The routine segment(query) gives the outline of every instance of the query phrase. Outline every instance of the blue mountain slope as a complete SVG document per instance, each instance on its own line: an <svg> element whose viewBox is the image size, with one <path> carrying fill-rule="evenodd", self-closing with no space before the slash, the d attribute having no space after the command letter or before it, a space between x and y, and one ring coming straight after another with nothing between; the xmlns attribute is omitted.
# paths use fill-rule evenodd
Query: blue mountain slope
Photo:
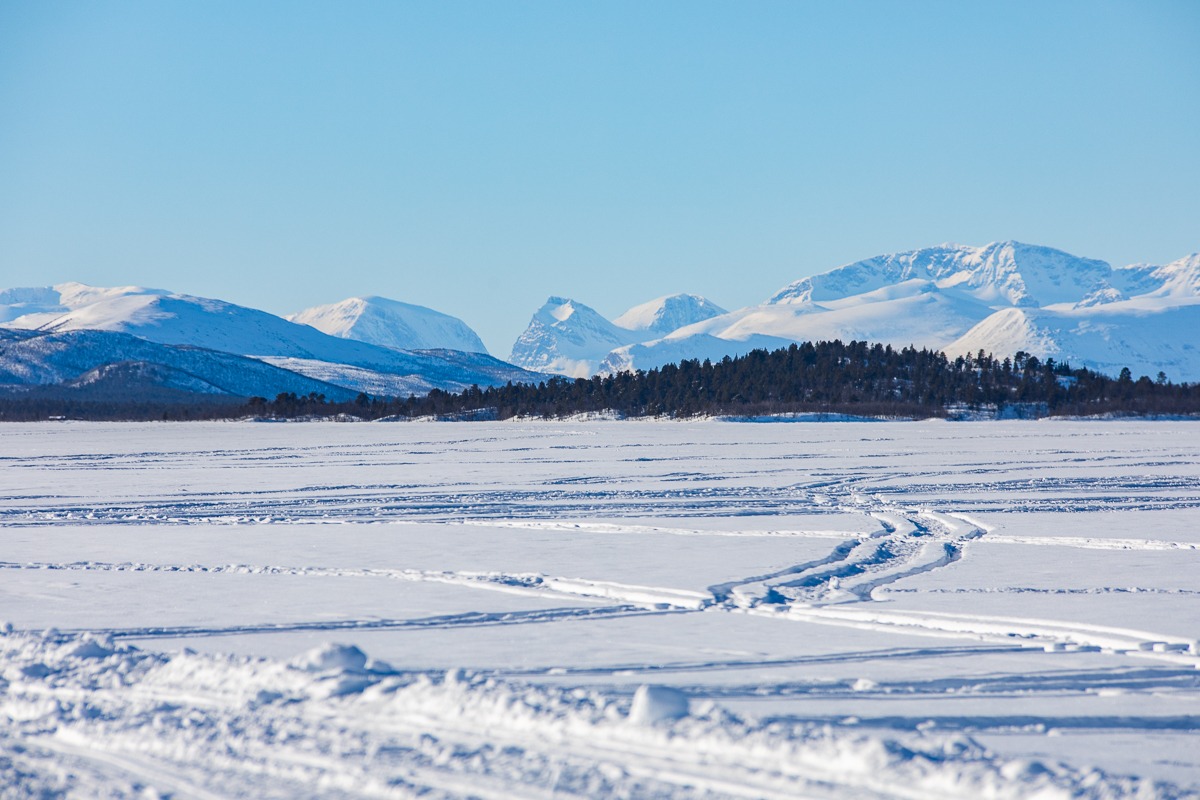
<svg viewBox="0 0 1200 800"><path fill-rule="evenodd" d="M256 359L195 347L162 345L120 332L82 330L51 333L4 331L0 336L0 384L12 388L65 383L104 365L133 362L161 365L176 373L186 374L197 381L186 390L193 391L207 385L229 395L271 397L280 392L319 393L331 400L352 399L357 392L276 367Z"/></svg>

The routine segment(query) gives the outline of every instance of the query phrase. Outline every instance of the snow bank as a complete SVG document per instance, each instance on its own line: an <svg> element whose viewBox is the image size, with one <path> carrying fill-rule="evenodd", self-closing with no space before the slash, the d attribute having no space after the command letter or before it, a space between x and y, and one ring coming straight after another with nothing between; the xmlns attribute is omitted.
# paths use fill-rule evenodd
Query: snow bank
<svg viewBox="0 0 1200 800"><path fill-rule="evenodd" d="M709 703L687 716L687 697L667 687L641 687L630 708L627 698L594 690L535 688L457 669L440 674L358 675L361 651L333 646L312 651L293 663L180 653L149 653L125 646L81 655L77 647L88 642L50 632L43 635L10 632L0 635L0 768L7 797L176 795L198 797L332 795L347 797L508 797L555 796L657 798L728 797L781 798L798 796L896 798L1170 798L1192 796L1171 786L1033 759L1002 759L965 736L927 733L908 743L832 729L824 724L746 721Z"/></svg>

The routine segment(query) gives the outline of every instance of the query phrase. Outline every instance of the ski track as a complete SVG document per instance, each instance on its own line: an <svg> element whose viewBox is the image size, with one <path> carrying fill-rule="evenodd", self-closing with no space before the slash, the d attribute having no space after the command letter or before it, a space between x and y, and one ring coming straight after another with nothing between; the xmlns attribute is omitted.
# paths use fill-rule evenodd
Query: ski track
<svg viewBox="0 0 1200 800"><path fill-rule="evenodd" d="M1082 695L1200 690L1200 641L1153 631L1041 618L896 609L882 601L917 594L1196 595L1200 591L1140 587L915 589L894 585L916 575L952 568L968 548L1004 545L1143 552L1196 551L1200 544L1163 539L1001 534L976 518L980 512L1166 510L1200 507L1200 475L998 478L1020 461L945 470L844 470L778 486L737 486L709 471L671 469L655 474L656 482L700 484L694 487L642 489L612 477L547 479L544 489L470 489L457 485L334 485L147 499L130 495L107 503L29 492L0 497L0 526L422 523L622 536L664 535L829 540L829 553L764 574L730 578L703 591L546 574L241 564L189 564L83 561L0 562L0 577L13 571L279 575L436 583L542 598L560 605L527 611L239 625L115 627L104 629L0 633L0 797L290 797L399 797L848 798L1200 798L1200 791L1063 764L1001 757L969 738L974 731L1114 730L1200 732L1200 712L1171 715L921 715L742 718L713 703L720 699ZM577 624L632 616L715 614L909 636L928 645L783 658L757 657L537 669L509 668L412 672L377 662L316 670L270 660L138 650L159 640L254 634ZM731 680L738 670L1004 654L1033 659L1090 653L1087 665L1052 670L885 681ZM723 683L674 684L691 699L691 715L647 727L629 723L629 678L723 674ZM121 456L83 455L39 460L38 470L169 468L175 454L149 451ZM878 526L866 532L764 525L771 515L869 514ZM263 449L188 454L243 463L329 454L329 450ZM1195 466L1188 459L1146 459L1135 451L1123 458L1091 456L1077 460L1150 470ZM685 520L717 513L747 517L736 530L689 527ZM32 470L32 459L0 456L0 470ZM621 517L679 518L679 526L625 523ZM765 481L783 470L774 467L736 476ZM587 688L553 685L587 677ZM349 457L387 452L363 447Z"/></svg>

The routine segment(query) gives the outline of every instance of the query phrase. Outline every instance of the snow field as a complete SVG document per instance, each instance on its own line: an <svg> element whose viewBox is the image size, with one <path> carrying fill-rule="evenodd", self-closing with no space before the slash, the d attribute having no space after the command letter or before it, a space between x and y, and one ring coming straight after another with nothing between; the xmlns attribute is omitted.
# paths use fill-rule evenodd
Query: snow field
<svg viewBox="0 0 1200 800"><path fill-rule="evenodd" d="M0 429L0 615L16 627L0 644L0 784L11 796L352 797L1179 797L1200 795L1200 621L1196 510L1200 503L1200 430L1188 423L1058 422L775 425L597 421L592 423L10 425Z"/></svg>

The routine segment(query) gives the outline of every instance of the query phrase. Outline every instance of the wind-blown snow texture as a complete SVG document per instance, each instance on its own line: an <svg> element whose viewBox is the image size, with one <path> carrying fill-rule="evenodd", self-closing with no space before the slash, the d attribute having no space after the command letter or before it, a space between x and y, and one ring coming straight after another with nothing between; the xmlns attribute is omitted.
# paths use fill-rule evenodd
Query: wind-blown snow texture
<svg viewBox="0 0 1200 800"><path fill-rule="evenodd" d="M614 323L642 335L622 343L591 310L586 325L577 325L570 316L549 323L542 309L514 348L514 360L531 369L580 375L659 367L685 358L716 359L797 341L859 340L943 350L953 356L982 349L1002 358L1020 351L1114 374L1124 367L1152 377L1162 370L1171 380L1200 381L1200 329L1189 306L1200 303L1200 255L1192 255L1164 266L1136 265L1115 269L1103 261L1076 257L1058 250L1011 241L976 247L948 244L864 260L788 284L761 305L726 313L693 313L690 319L660 312L657 325L646 324L670 297L632 309ZM695 308L716 309L707 300Z"/></svg>
<svg viewBox="0 0 1200 800"><path fill-rule="evenodd" d="M336 304L313 307L285 317L290 321L311 326L330 335L403 350L428 349L442 349L486 353L486 348L475 332L460 319L423 307L375 296L348 299Z"/></svg>
<svg viewBox="0 0 1200 800"><path fill-rule="evenodd" d="M616 423L578 421L557 423L395 424L11 424L0 428L0 609L16 628L0 635L0 787L6 797L320 797L1171 798L1200 796L1200 653L1197 648L1200 559L1200 431L1194 423Z"/></svg>

